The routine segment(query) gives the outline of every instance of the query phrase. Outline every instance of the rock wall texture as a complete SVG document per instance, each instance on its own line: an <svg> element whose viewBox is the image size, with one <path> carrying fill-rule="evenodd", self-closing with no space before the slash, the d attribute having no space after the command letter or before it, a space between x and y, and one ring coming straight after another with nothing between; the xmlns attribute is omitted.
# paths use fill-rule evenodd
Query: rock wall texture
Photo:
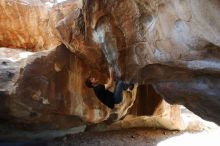
<svg viewBox="0 0 220 146"><path fill-rule="evenodd" d="M59 44L59 40L54 36L52 28L51 30L51 25L48 7L43 3L39 0L29 1L19 0L15 1L5 0L0 1L0 21L1 19L0 26L1 29L0 34L0 46L2 47L17 48L21 48L26 50L30 50L34 51L47 49L55 47Z"/></svg>
<svg viewBox="0 0 220 146"><path fill-rule="evenodd" d="M180 123L178 107L168 105L162 100L161 96L170 103L184 104L188 108L197 114L219 124L220 120L219 85L219 63L220 21L219 17L220 5L219 0L107 0L87 0L81 1L71 0L54 5L48 8L39 1L12 1L4 0L0 2L1 11L0 16L1 20L0 27L0 46L12 47L35 51L53 48L49 50L35 53L26 58L15 60L9 58L1 59L0 76L1 118L30 129L56 129L77 126L87 123L97 123L108 119L112 111L100 103L96 98L92 90L85 87L84 81L90 73L96 76L103 84L107 79L107 66L112 64L116 77L139 84L132 93L124 92L124 100L115 111L119 119L125 115L134 103L134 107L130 112L139 115L151 115L160 109L169 109L167 116L169 120ZM151 84L152 100L144 99L147 90L144 84ZM143 102L134 101L140 94L143 98L138 99Z"/></svg>
<svg viewBox="0 0 220 146"><path fill-rule="evenodd" d="M1 111L0 118L16 125L21 128L33 129L57 129L75 127L90 123L97 123L108 119L112 111L101 103L95 96L93 90L86 87L84 83L85 80L89 75L91 73L97 76L101 83L103 83L107 80L108 70L97 70L92 68L85 62L69 51L64 45L60 45L56 49L52 50L29 54L28 58L20 58L15 55L16 60L9 60L7 54L11 55L7 49L1 48L1 52L5 52L5 57L1 56L0 73L1 84L0 82ZM135 99L135 88L133 93L124 93L127 98L113 111L118 115L118 119L124 116L132 105ZM25 52L13 50L11 53L13 52L17 54Z"/></svg>
<svg viewBox="0 0 220 146"><path fill-rule="evenodd" d="M182 129L180 114L178 108L174 108L168 104L163 102L162 97L156 93L152 86L147 90L147 86L139 87L136 85L132 92L125 91L123 94L123 99L122 103L118 104L114 110L112 110L102 104L95 96L93 91L85 86L84 81L91 74L97 76L101 83L106 82L108 74L107 70L97 70L86 63L85 60L80 59L68 49L67 49L65 45L60 45L54 49L35 53L28 52L24 52L20 50L9 50L6 48L0 48L1 53L0 66L0 84L1 110L0 118L1 120L13 125L17 128L33 130L59 129L89 125L107 120L107 122L112 122L112 115L118 115L113 120L118 120L122 118L128 113L140 116L146 115L151 116L158 112L160 124L153 126L171 129ZM108 129L114 129L121 126L117 125L113 126ZM136 98L138 99L133 107L133 105ZM129 124L125 124L128 129ZM148 122L151 123L150 117ZM153 99L158 97L158 100ZM150 124L145 124L144 127ZM10 58L11 55L15 56ZM166 113L165 115L161 113Z"/></svg>
<svg viewBox="0 0 220 146"><path fill-rule="evenodd" d="M101 1L97 0L93 1L85 0L83 9L85 20L85 24L87 41L99 44L109 64L113 64L117 75L127 80L136 81L140 83L151 82L156 90L169 102L183 104L191 110L202 117L219 123L219 108L219 57L219 27L220 23L219 19L220 3L218 0L179 0L175 1L167 0L158 1L144 0Z"/></svg>

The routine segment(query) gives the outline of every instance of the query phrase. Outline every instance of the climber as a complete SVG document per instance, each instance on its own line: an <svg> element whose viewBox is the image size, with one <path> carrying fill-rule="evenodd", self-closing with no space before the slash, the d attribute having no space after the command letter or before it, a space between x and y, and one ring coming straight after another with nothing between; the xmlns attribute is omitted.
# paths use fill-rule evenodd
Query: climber
<svg viewBox="0 0 220 146"><path fill-rule="evenodd" d="M130 91L134 88L134 84L127 84L120 80L116 81L116 85L115 88L114 93L108 90L113 86L113 70L110 66L109 71L109 76L110 76L106 84L99 84L97 79L94 77L88 77L85 82L86 86L89 88L93 88L95 93L95 94L100 101L107 106L112 109L114 108L115 104L119 104L122 100L122 91L125 90Z"/></svg>

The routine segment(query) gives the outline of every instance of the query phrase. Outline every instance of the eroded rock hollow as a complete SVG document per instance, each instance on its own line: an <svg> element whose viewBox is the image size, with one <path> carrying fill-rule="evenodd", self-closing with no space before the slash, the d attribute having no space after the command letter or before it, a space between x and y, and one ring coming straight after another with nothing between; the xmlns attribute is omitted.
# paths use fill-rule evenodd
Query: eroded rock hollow
<svg viewBox="0 0 220 146"><path fill-rule="evenodd" d="M30 51L36 51L21 59L21 51L16 52L15 58L11 58L9 49L1 48L0 68L0 95L1 99L0 118L29 129L56 129L74 127L85 124L98 123L108 119L112 111L99 102L91 89L86 88L84 81L91 74L95 75L103 83L108 79L108 65L113 66L116 77L135 84L135 89L130 93L125 92L123 101L114 112L118 114L118 119L122 118L129 113L136 115L160 115L168 120L164 123L171 123L175 126L164 126L169 129L182 129L178 106L165 103L164 99L171 104L182 104L198 115L204 118L220 124L220 93L219 63L220 21L219 17L220 5L219 0L123 0L82 0L84 1L70 0L59 3L54 3L50 1L20 1L1 0L0 5L1 9L0 18L0 47L18 48ZM160 113L167 111L165 115Z"/></svg>

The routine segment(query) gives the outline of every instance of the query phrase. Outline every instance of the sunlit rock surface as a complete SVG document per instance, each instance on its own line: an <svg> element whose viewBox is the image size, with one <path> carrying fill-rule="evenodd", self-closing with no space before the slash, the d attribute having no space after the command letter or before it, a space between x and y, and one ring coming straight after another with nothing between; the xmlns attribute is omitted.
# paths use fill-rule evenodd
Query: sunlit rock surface
<svg viewBox="0 0 220 146"><path fill-rule="evenodd" d="M0 29L1 27L0 34L0 47L17 48L21 48L27 50L36 51L48 49L55 47L60 44L60 40L56 36L53 29L52 30L53 22L51 19L50 12L51 8L49 4L41 2L40 0L18 0L14 1L8 0L0 0Z"/></svg>
<svg viewBox="0 0 220 146"><path fill-rule="evenodd" d="M175 1L167 0L122 0L114 1L86 0L82 1L71 0L56 4L39 1L16 1L2 0L0 4L1 9L0 36L0 46L15 48L21 48L32 51L41 51L36 53L25 53L21 51L16 52L15 58L11 58L5 49L0 50L9 57L1 58L0 66L1 76L0 74L1 119L11 122L21 128L34 129L59 129L80 126L91 123L98 123L108 119L113 112L117 114L117 121L128 113L141 116L146 115L157 115L161 121L166 120L165 125L159 126L169 129L182 129L178 106L168 104L162 100L161 96L171 104L183 104L195 113L219 124L220 119L219 80L219 46L220 38L219 29L220 21L219 17L220 5L219 0L179 0ZM112 111L99 102L91 89L85 88L84 81L91 73L96 76L103 84L107 79L108 71L107 66L112 64L116 77L136 83L136 87L132 93L125 92L122 104ZM148 88L144 85L150 85L151 98L145 99ZM139 121L134 121L135 125L141 125ZM129 127L129 119L128 124L124 123L125 127Z"/></svg>

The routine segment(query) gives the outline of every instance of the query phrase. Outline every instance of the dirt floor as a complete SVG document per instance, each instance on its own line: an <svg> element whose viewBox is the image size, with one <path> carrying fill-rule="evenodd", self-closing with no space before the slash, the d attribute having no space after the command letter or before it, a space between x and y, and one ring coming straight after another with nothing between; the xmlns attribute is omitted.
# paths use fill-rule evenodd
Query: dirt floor
<svg viewBox="0 0 220 146"><path fill-rule="evenodd" d="M87 132L83 132L75 134L71 133L71 130L63 131L48 131L41 133L36 133L34 136L32 131L32 137L36 140L29 140L33 138L27 138L29 134L19 131L15 132L14 137L6 134L14 129L7 128L4 124L2 128L0 125L0 130L1 136L10 137L1 141L0 139L0 146L198 146L220 146L219 136L220 134L220 127L212 122L205 121L196 116L184 108L183 107L182 119L188 124L188 128L184 131L172 131L163 129L151 128L142 128L124 129L120 129L116 131L102 131L107 129L105 124L92 125L87 127L86 129L82 128ZM19 141L11 141L18 137L20 135ZM5 132L4 129L8 129ZM59 137L57 138L51 138L53 137ZM35 135L40 135L40 136Z"/></svg>
<svg viewBox="0 0 220 146"><path fill-rule="evenodd" d="M198 146L220 146L219 136L220 134L220 129L211 129L198 132L193 132L181 131L183 132L176 131L172 131L160 129L144 128L136 128L132 129L125 129L116 131L92 132L87 132L75 134L68 135L61 137L49 140L20 141L8 142L4 141L0 142L0 146Z"/></svg>
<svg viewBox="0 0 220 146"><path fill-rule="evenodd" d="M48 146L136 146L157 146L158 142L159 142L170 137L172 137L180 134L183 132L154 129L144 128L136 128L134 129L128 129L117 131L94 132L88 132L71 135L68 135L64 137L53 140L48 142Z"/></svg>
<svg viewBox="0 0 220 146"><path fill-rule="evenodd" d="M93 127L87 128L87 132L75 134L67 135L66 136L51 140L52 141L47 142L47 146L198 146L196 145L205 146L220 146L219 136L220 134L220 127L211 122L205 121L198 117L188 110L182 106L182 118L184 119L184 123L187 123L188 127L185 131L172 131L163 129L149 128L140 128L126 129L122 129L115 131L104 131L102 132L94 131Z"/></svg>

